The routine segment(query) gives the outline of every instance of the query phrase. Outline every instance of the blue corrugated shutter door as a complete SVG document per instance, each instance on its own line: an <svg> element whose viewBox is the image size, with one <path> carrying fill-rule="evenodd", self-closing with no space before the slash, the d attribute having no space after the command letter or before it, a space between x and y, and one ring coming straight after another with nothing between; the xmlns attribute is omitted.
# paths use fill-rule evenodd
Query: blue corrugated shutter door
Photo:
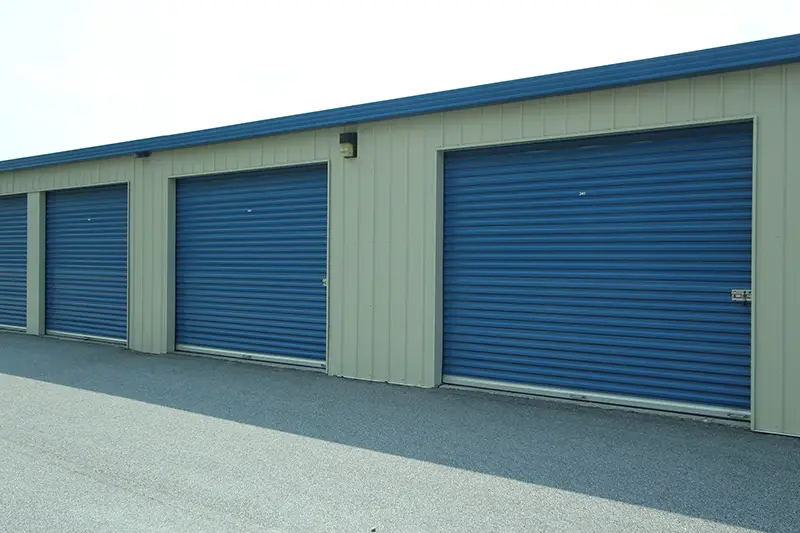
<svg viewBox="0 0 800 533"><path fill-rule="evenodd" d="M127 260L128 240L127 185L118 185L73 189L48 192L46 198L46 294L45 325L48 333L67 334L124 342L127 337Z"/></svg>
<svg viewBox="0 0 800 533"><path fill-rule="evenodd" d="M183 179L177 183L176 292L176 342L179 349L191 351L224 351L232 355L285 357L324 362L326 354L326 289L323 282L327 267L327 168L321 166L264 171L246 174Z"/></svg>
<svg viewBox="0 0 800 533"><path fill-rule="evenodd" d="M732 302L730 290L751 288L752 125L748 123L448 153L445 159L443 374L453 382L452 376L603 394L748 410L750 402L750 305Z"/></svg>
<svg viewBox="0 0 800 533"><path fill-rule="evenodd" d="M21 327L26 327L27 256L27 195L0 197L0 326Z"/></svg>

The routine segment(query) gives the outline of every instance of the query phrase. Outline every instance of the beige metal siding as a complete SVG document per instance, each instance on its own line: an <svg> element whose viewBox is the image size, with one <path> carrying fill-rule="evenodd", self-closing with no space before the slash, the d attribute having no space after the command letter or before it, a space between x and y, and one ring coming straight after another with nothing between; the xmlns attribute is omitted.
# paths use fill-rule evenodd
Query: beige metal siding
<svg viewBox="0 0 800 533"><path fill-rule="evenodd" d="M26 315L26 330L28 334L41 335L45 333L45 307L44 303L45 287L45 228L46 224L45 215L45 193L39 192L29 192L27 196L27 265L26 298L27 302Z"/></svg>
<svg viewBox="0 0 800 533"><path fill-rule="evenodd" d="M800 434L800 260L800 186L800 124L800 64L636 86L358 125L359 158L345 161L338 154L338 128L156 153L147 159L119 158L0 174L0 194L131 181L130 347L141 351L163 353L173 348L174 195L169 177L329 160L329 308L328 371L336 375L433 387L440 378L440 324L436 321L439 301L438 230L441 180L437 150L494 143L531 141L756 116L757 133L755 190L754 427L760 431Z"/></svg>
<svg viewBox="0 0 800 533"><path fill-rule="evenodd" d="M784 278L783 282L784 308L774 313L780 316L784 325L783 351L777 352L778 348L770 345L768 339L764 339L763 349L777 351L776 361L783 366L779 373L777 368L758 363L758 368L763 368L763 378L757 383L759 396L762 388L771 388L773 379L782 378L780 386L781 394L763 402L758 395L756 428L764 431L788 433L800 436L800 65L795 64L785 70L782 90L784 99L782 104L786 114L785 133L783 140L784 167L778 166L776 181L783 182L785 187L782 210L784 214L783 229L776 232L784 242L785 254L783 265ZM765 256L763 262L769 262Z"/></svg>
<svg viewBox="0 0 800 533"><path fill-rule="evenodd" d="M171 240L166 222L169 217L169 177L173 172L173 152L155 153L149 158L136 159L135 175L130 187L130 213L129 312L129 347L134 350L146 352L163 353L167 352L168 329L172 326L166 314L170 307L167 302L168 284L173 284L167 278L171 268L169 261L172 255L167 248Z"/></svg>
<svg viewBox="0 0 800 533"><path fill-rule="evenodd" d="M27 332L31 334L44 334L45 284L45 191L60 189L131 182L134 174L134 158L122 157L108 159L37 168L19 171L0 173L0 195L28 192L28 244L27 279Z"/></svg>
<svg viewBox="0 0 800 533"><path fill-rule="evenodd" d="M436 381L433 363L436 353L434 330L436 297L434 282L435 278L436 148L441 145L441 115L432 115L364 125L359 128L359 155L356 161L343 161L335 155L331 169L330 250L330 307L329 370L332 374L432 387ZM337 141L335 136L331 140L335 151Z"/></svg>
<svg viewBox="0 0 800 533"><path fill-rule="evenodd" d="M0 173L0 194L40 191L127 182L131 180L133 175L133 158L119 157L116 158L36 168L18 171Z"/></svg>
<svg viewBox="0 0 800 533"><path fill-rule="evenodd" d="M174 350L174 186L170 178L290 164L299 164L328 159L330 142L326 141L336 135L334 131L290 134L275 137L153 153L150 157L135 160L135 173L131 188L131 245L129 314L131 322L129 345L134 350L153 353L165 353ZM317 142L320 135L326 139L325 144Z"/></svg>

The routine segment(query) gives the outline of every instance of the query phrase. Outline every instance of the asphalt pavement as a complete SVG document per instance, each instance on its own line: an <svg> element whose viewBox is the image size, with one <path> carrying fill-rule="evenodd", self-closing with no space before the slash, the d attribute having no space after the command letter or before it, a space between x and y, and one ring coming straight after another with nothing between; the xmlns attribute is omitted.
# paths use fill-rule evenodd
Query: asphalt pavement
<svg viewBox="0 0 800 533"><path fill-rule="evenodd" d="M185 356L146 356L115 347L0 332L0 531L19 533L55 531L60 532L443 532L800 532L800 439L753 433L746 429L691 419L460 390L415 388L329 377L321 373Z"/></svg>

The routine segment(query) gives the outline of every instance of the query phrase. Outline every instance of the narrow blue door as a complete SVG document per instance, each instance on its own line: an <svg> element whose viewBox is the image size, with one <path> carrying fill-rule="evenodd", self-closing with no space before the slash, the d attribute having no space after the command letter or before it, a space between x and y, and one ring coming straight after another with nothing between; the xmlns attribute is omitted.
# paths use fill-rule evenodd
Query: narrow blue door
<svg viewBox="0 0 800 533"><path fill-rule="evenodd" d="M750 306L731 301L731 290L751 288L752 127L751 123L614 136L450 153L445 158L444 205L444 319L443 362L445 381L489 385L508 383L684 403L748 410L750 405Z"/></svg>
<svg viewBox="0 0 800 533"><path fill-rule="evenodd" d="M185 179L178 181L176 192L176 345L180 350L244 356L270 356L323 362L326 355L326 288L324 282L327 265L327 170L325 165L256 172L246 174Z"/></svg>
<svg viewBox="0 0 800 533"><path fill-rule="evenodd" d="M52 191L46 194L46 297L45 324L47 332L53 334L64 334L122 342L127 339L127 260L128 240L127 185L119 185Z"/></svg>
<svg viewBox="0 0 800 533"><path fill-rule="evenodd" d="M27 195L22 195L0 197L0 327L26 327L27 256Z"/></svg>

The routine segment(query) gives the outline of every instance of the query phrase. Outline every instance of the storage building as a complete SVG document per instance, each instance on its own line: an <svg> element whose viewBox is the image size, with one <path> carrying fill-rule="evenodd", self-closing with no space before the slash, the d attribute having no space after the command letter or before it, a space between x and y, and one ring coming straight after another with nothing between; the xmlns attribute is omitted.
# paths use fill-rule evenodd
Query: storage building
<svg viewBox="0 0 800 533"><path fill-rule="evenodd" d="M333 375L426 387L446 384L747 420L755 431L800 435L800 111L800 34L726 47L217 128L0 162L0 325L31 334L75 337L123 344L133 350L156 354L179 352L268 361L322 369Z"/></svg>

